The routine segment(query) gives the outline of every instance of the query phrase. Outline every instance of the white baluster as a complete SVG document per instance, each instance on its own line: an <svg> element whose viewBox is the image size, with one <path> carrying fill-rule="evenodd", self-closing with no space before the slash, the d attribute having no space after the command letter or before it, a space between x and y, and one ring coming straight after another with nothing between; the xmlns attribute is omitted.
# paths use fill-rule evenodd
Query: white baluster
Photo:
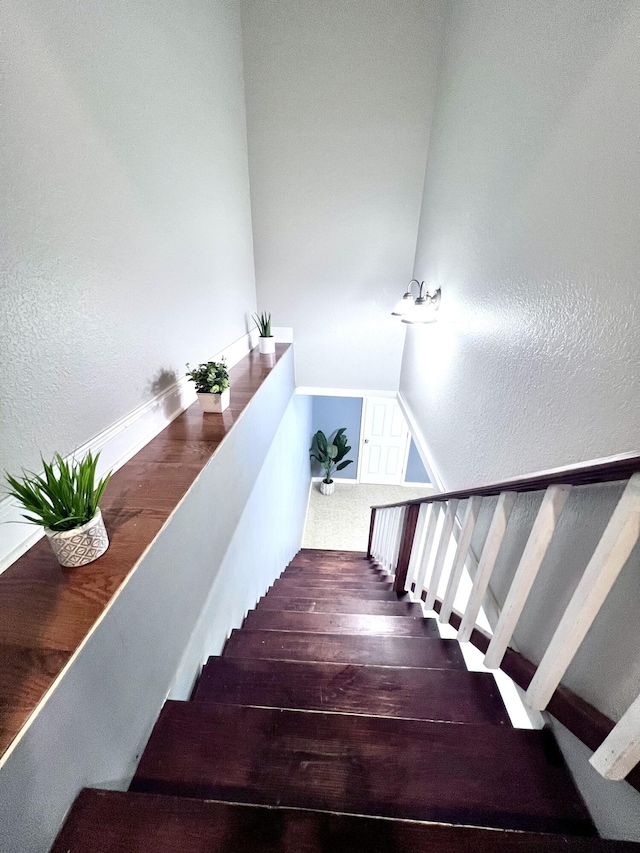
<svg viewBox="0 0 640 853"><path fill-rule="evenodd" d="M385 509L380 511L382 514L380 544L378 561L383 570L385 567L385 563L386 545L388 532L389 514L389 510Z"/></svg>
<svg viewBox="0 0 640 853"><path fill-rule="evenodd" d="M374 537L372 545L372 555L375 561L379 563L380 545L380 539L382 524L382 510L376 510L376 513L374 525Z"/></svg>
<svg viewBox="0 0 640 853"><path fill-rule="evenodd" d="M406 507L398 507L396 510L396 523L394 537L394 545L392 553L392 563L391 572L395 576L398 560L404 525L404 520Z"/></svg>
<svg viewBox="0 0 640 853"><path fill-rule="evenodd" d="M398 508L394 506L391 510L391 519L389 525L389 548L387 552L387 570L391 575L394 573L393 556L396 549L396 538L398 530Z"/></svg>
<svg viewBox="0 0 640 853"><path fill-rule="evenodd" d="M429 513L429 504L423 502L420 506L412 550L407 573L406 587L407 591L411 592L411 586L420 563L424 549L427 527L427 521Z"/></svg>
<svg viewBox="0 0 640 853"><path fill-rule="evenodd" d="M388 572L390 543L392 532L391 530L393 513L391 507L385 511L385 524L384 543L382 555L382 568Z"/></svg>
<svg viewBox="0 0 640 853"><path fill-rule="evenodd" d="M424 587L425 579L431 556L441 504L437 501L430 504L431 510L427 524L427 530L422 558L415 582L415 596L419 601Z"/></svg>
<svg viewBox="0 0 640 853"><path fill-rule="evenodd" d="M640 761L640 695L630 707L590 759L592 766L604 777L611 780L622 780Z"/></svg>
<svg viewBox="0 0 640 853"><path fill-rule="evenodd" d="M489 668L499 668L554 533L559 517L571 491L571 485L554 485L547 488L503 607L483 664Z"/></svg>
<svg viewBox="0 0 640 853"><path fill-rule="evenodd" d="M468 499L460 535L439 618L440 623L448 623L452 613L456 595L464 567L469 551L473 534L482 503L482 496L473 496Z"/></svg>
<svg viewBox="0 0 640 853"><path fill-rule="evenodd" d="M458 641L463 642L468 642L474 629L476 621L506 530L509 517L517 496L516 492L502 492L499 497L474 580L471 592L458 633Z"/></svg>
<svg viewBox="0 0 640 853"><path fill-rule="evenodd" d="M526 700L536 710L545 709L629 556L640 535L640 474L634 474L629 481L594 552L527 691Z"/></svg>
<svg viewBox="0 0 640 853"><path fill-rule="evenodd" d="M459 502L457 499L448 501L432 572L429 584L428 592L425 604L427 610L432 610L434 606L447 552L449 547L453 527Z"/></svg>

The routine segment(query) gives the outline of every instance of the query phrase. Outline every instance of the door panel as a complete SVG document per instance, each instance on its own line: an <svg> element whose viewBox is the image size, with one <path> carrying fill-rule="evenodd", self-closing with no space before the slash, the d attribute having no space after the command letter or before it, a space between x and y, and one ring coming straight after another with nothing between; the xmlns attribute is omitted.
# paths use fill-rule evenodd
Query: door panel
<svg viewBox="0 0 640 853"><path fill-rule="evenodd" d="M360 481L365 483L386 484L401 484L404 480L410 437L404 417L396 400L392 398L365 398L362 435Z"/></svg>

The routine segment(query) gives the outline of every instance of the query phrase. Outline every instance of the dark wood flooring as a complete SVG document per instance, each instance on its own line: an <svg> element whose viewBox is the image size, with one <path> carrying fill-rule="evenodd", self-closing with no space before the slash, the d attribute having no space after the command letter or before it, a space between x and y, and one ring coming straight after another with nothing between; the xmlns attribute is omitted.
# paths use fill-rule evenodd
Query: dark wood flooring
<svg viewBox="0 0 640 853"><path fill-rule="evenodd" d="M500 831L464 826L453 826L348 816L326 812L278 809L157 795L95 790L85 790L80 795L52 853L237 853L584 853L638 853L637 844L589 838Z"/></svg>
<svg viewBox="0 0 640 853"><path fill-rule="evenodd" d="M491 674L467 672L458 642L438 638L436 625L386 589L364 555L303 551L276 582L239 630L232 632L221 656L208 659L190 702L166 701L143 754L128 793L85 790L78 798L54 847L54 853L233 853L489 853L640 851L640 845L597 840L593 824L550 731L514 730Z"/></svg>

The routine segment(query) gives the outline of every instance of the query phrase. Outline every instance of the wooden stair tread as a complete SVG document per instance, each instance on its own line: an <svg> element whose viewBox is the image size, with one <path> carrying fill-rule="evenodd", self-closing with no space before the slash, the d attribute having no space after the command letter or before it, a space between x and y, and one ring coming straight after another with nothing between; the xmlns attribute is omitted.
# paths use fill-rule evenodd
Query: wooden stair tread
<svg viewBox="0 0 640 853"><path fill-rule="evenodd" d="M430 638L339 635L242 629L232 631L223 651L224 657L256 658L282 660L295 660L368 665L455 669L467 670L458 641Z"/></svg>
<svg viewBox="0 0 640 853"><path fill-rule="evenodd" d="M282 573L281 577L315 577L329 580L338 578L347 579L363 579L367 580L380 579L389 579L388 575L369 569L364 570L351 568L345 568L340 570L320 568L313 568L290 566Z"/></svg>
<svg viewBox="0 0 640 853"><path fill-rule="evenodd" d="M386 579L378 578L353 580L348 578L344 579L338 578L327 578L315 576L308 579L309 583L316 587L326 587L330 589L352 589L356 590L363 589L391 589L391 582ZM290 577L285 574L275 580L273 586L294 585L305 584L305 576L292 576Z"/></svg>
<svg viewBox="0 0 640 853"><path fill-rule="evenodd" d="M364 589L360 590L354 589L337 588L330 586L319 587L305 584L301 582L297 584L288 583L278 586L277 582L269 590L266 595L271 596L306 597L336 599L345 598L353 598L361 600L377 600L398 601L398 596L389 588Z"/></svg>
<svg viewBox="0 0 640 853"><path fill-rule="evenodd" d="M318 633L361 635L378 635L432 637L440 637L435 618L354 614L305 613L292 611L254 610L249 613L244 621L243 627L264 630L295 631Z"/></svg>
<svg viewBox="0 0 640 853"><path fill-rule="evenodd" d="M395 668L324 663L237 659L211 656L204 667L193 700L199 701L305 710L313 710L466 723L509 725L509 717L492 674L451 670Z"/></svg>
<svg viewBox="0 0 640 853"><path fill-rule="evenodd" d="M560 853L637 853L640 846L629 842L609 841L591 838L498 831L468 827L410 823L405 821L346 816L326 813L231 804L151 794L85 789L80 793L54 846L51 853L238 853L388 853Z"/></svg>
<svg viewBox="0 0 640 853"><path fill-rule="evenodd" d="M147 792L412 819L585 835L596 834L593 825L550 732L375 717L281 710L189 702L167 701L153 730L130 789Z"/></svg>
<svg viewBox="0 0 640 853"><path fill-rule="evenodd" d="M336 599L318 598L291 598L282 596L273 598L263 597L256 606L256 610L282 610L304 612L343 613L377 615L416 616L422 616L422 609L419 603L404 601L381 601L363 600L359 598Z"/></svg>

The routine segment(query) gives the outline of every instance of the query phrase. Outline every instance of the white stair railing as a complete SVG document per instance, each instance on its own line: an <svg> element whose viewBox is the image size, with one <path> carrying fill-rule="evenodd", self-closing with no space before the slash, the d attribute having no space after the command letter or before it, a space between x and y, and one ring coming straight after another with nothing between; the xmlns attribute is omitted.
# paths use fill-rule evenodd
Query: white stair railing
<svg viewBox="0 0 640 853"><path fill-rule="evenodd" d="M426 608L440 607L439 621L446 623L452 619L466 564L472 562L471 543L484 499L498 497L471 586L471 591L461 616L455 616L460 642L471 641L484 600L491 594L491 580L519 492L545 492L507 594L485 656L486 667L500 668L550 545L557 533L559 518L574 487L600 482L628 481L528 687L525 699L533 709L544 710L549 704L615 582L640 537L640 456L628 454L613 459L553 471L479 489L434 495L421 499L419 510L413 502L376 508L372 524L370 555L392 575L396 574L401 553L407 577L396 576L396 591L400 594L414 589L417 601L424 596ZM640 695L591 757L591 763L606 779L623 779L640 760ZM455 529L460 503L465 502L460 532ZM437 592L443 584L447 587L440 603ZM455 551L449 570L447 558L451 547Z"/></svg>

